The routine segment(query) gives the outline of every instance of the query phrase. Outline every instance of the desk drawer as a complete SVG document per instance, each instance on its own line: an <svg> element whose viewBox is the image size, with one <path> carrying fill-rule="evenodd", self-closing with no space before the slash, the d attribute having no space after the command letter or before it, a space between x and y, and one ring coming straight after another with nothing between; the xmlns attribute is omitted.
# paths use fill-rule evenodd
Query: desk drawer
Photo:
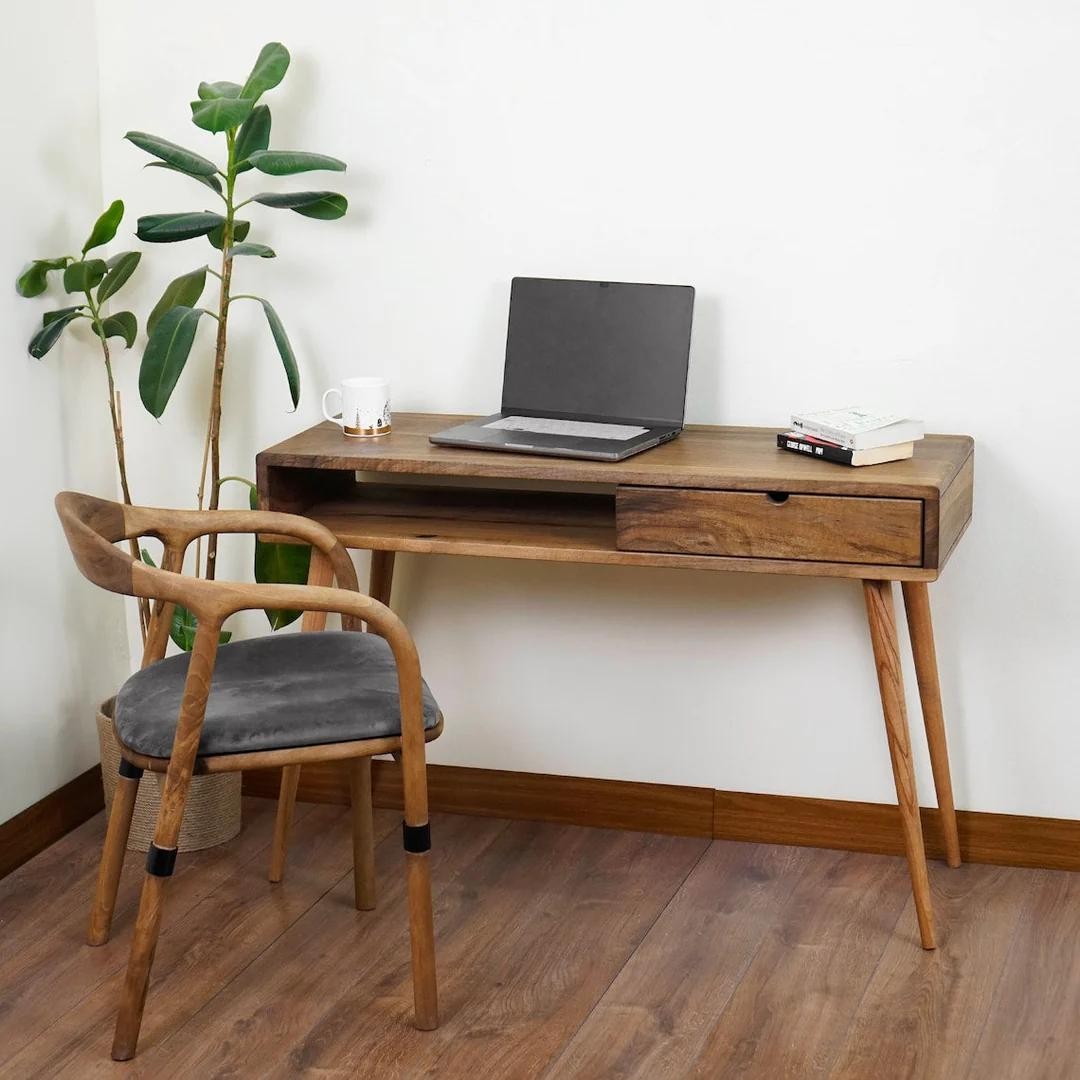
<svg viewBox="0 0 1080 1080"><path fill-rule="evenodd" d="M622 550L685 554L880 565L921 566L923 501L914 499L792 494L758 491L722 491L620 486L616 496L617 547Z"/></svg>

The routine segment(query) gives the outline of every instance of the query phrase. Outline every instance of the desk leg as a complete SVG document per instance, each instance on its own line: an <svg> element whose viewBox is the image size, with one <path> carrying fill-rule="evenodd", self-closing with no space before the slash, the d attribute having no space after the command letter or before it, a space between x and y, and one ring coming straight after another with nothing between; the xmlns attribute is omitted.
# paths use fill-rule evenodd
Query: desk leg
<svg viewBox="0 0 1080 1080"><path fill-rule="evenodd" d="M925 582L905 582L902 588L933 774L947 864L952 867L961 866L961 858L941 698L928 588Z"/></svg>
<svg viewBox="0 0 1080 1080"><path fill-rule="evenodd" d="M932 905L910 742L891 581L863 581L864 593L888 741L922 946L927 949L935 948Z"/></svg>
<svg viewBox="0 0 1080 1080"><path fill-rule="evenodd" d="M369 595L389 607L391 594L395 557L395 551L373 550L371 554L371 563L369 583Z"/></svg>
<svg viewBox="0 0 1080 1080"><path fill-rule="evenodd" d="M283 766L271 856L269 879L272 883L280 882L283 877L301 767L297 764ZM317 549L312 548L307 585L328 586L333 583L333 572L329 557ZM327 619L327 612L308 611L303 614L301 626L303 632L324 630Z"/></svg>

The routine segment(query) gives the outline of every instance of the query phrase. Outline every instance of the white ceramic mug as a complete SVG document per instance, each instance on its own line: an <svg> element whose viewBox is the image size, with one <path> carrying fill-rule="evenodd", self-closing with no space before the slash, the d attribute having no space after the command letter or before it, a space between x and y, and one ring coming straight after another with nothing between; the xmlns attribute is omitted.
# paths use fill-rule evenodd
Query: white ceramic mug
<svg viewBox="0 0 1080 1080"><path fill-rule="evenodd" d="M391 419L389 385L388 380L380 377L357 377L343 379L340 388L332 387L323 394L322 407L325 418L338 424L347 436L368 437L384 435L391 431ZM327 402L329 397L336 394L341 400L341 416L331 414Z"/></svg>

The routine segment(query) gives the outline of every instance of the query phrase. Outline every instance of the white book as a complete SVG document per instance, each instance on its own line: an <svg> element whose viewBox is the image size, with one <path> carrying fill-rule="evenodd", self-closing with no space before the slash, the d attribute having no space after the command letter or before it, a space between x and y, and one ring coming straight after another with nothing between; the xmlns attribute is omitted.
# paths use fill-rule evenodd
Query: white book
<svg viewBox="0 0 1080 1080"><path fill-rule="evenodd" d="M898 415L878 413L858 407L845 408L795 414L790 418L794 428L809 435L830 441L850 450L865 450L918 440L924 437L924 426L922 421L908 419Z"/></svg>

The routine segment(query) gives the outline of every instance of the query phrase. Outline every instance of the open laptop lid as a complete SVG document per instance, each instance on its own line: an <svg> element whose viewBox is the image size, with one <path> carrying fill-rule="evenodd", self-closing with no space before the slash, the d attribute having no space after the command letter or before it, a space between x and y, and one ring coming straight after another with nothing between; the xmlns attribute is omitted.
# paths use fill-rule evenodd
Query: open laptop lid
<svg viewBox="0 0 1080 1080"><path fill-rule="evenodd" d="M515 277L512 282L502 401L502 413L632 423L647 426L683 426L694 292L691 286L620 283Z"/></svg>

